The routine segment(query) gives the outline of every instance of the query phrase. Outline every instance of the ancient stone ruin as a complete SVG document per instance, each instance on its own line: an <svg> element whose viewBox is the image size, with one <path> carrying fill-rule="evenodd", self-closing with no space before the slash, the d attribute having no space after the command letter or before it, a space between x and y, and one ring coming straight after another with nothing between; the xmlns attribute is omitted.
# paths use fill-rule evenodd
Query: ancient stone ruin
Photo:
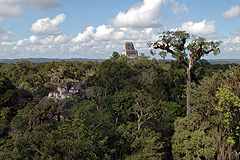
<svg viewBox="0 0 240 160"><path fill-rule="evenodd" d="M42 98L39 104L45 104L49 99L58 100L65 100L63 99L68 98L74 95L77 95L83 99L88 99L85 92L88 87L89 87L88 83L82 82L75 82L69 81L71 82L66 82L59 86L57 90L55 91L51 91L48 95L48 96Z"/></svg>
<svg viewBox="0 0 240 160"><path fill-rule="evenodd" d="M132 42L125 42L124 47L124 51L123 49L122 55L127 56L129 58L138 58L138 51L134 49L134 46Z"/></svg>
<svg viewBox="0 0 240 160"><path fill-rule="evenodd" d="M86 98L85 95L85 90L87 89L88 85L87 83L83 82L75 82L69 81L71 82L66 82L59 86L57 91L53 91L48 94L48 97L54 97L58 99L63 99L71 97L72 95L76 95L76 94L82 98Z"/></svg>

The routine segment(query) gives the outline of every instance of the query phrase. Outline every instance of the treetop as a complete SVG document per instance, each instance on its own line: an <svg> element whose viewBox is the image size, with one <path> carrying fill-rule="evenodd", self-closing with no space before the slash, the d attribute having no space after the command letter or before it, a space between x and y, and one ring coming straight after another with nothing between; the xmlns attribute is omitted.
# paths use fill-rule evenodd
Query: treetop
<svg viewBox="0 0 240 160"><path fill-rule="evenodd" d="M187 67L190 61L193 64L199 60L201 59L201 57L211 52L215 55L219 54L220 53L220 49L219 47L222 42L220 41L207 41L207 39L203 37L194 35L191 35L185 31L166 31L161 34L160 33L159 39L155 42L154 43L150 42L148 43L149 47L152 47L151 51L150 51L153 56L157 53L156 49L160 49L160 52L158 52L159 55L164 58L166 57L169 52L172 56L174 58L181 61ZM188 51L191 53L187 54L187 52Z"/></svg>

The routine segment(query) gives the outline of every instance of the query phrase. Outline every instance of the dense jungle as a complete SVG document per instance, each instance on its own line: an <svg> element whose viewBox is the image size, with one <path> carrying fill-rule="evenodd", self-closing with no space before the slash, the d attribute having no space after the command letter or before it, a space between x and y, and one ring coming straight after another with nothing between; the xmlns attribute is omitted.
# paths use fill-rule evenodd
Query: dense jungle
<svg viewBox="0 0 240 160"><path fill-rule="evenodd" d="M171 61L151 59L143 54L137 59L130 59L114 52L111 57L103 62L91 61L82 62L58 61L39 63L35 63L24 60L13 63L0 63L0 159L127 159L167 159L239 159L240 149L239 145L240 121L239 113L240 101L240 86L239 82L240 76L240 64L212 64L205 60L199 60L192 70L191 113L186 117L186 70L178 60ZM44 104L39 104L40 100L65 82L85 82L89 85L86 91L86 98L82 98L76 95L61 100L51 99ZM64 103L68 105L65 107L59 107Z"/></svg>

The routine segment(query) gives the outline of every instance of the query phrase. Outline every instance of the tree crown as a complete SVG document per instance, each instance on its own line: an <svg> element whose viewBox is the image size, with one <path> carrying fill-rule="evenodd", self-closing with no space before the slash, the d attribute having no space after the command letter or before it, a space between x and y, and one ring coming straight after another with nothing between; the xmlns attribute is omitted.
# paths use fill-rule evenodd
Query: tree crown
<svg viewBox="0 0 240 160"><path fill-rule="evenodd" d="M159 55L164 58L166 57L169 52L172 56L174 58L181 61L185 66L188 66L190 62L191 63L193 64L199 60L205 55L210 53L211 51L215 55L219 54L220 53L220 49L219 47L222 42L220 41L207 41L207 39L202 37L198 37L195 35L191 35L185 31L166 31L161 34L160 34L159 38L156 42L152 43L152 42L149 43L149 47L152 47L151 51L150 51L152 55L154 55L158 52L155 50L160 49ZM190 51L189 57L186 51Z"/></svg>

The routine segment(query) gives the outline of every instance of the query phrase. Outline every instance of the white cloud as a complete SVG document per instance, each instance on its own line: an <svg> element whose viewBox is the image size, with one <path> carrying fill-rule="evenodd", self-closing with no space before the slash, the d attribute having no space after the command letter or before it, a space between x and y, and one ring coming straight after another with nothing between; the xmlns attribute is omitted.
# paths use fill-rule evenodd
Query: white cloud
<svg viewBox="0 0 240 160"><path fill-rule="evenodd" d="M101 25L96 28L91 26L86 28L84 32L82 33L78 33L78 36L72 39L72 42L75 43L79 43L88 42L92 40L97 41L103 41L122 40L145 40L145 41L150 39L155 38L157 39L156 32L153 28L140 29L126 28L127 27L119 28L115 28L111 26Z"/></svg>
<svg viewBox="0 0 240 160"><path fill-rule="evenodd" d="M18 40L16 43L17 46L25 46L29 44L29 40L28 39L24 39L22 40Z"/></svg>
<svg viewBox="0 0 240 160"><path fill-rule="evenodd" d="M236 37L232 39L232 43L235 44L240 45L240 36L239 36L237 37Z"/></svg>
<svg viewBox="0 0 240 160"><path fill-rule="evenodd" d="M223 40L224 44L228 44L229 46L229 44L234 45L240 45L240 36L238 36L233 38L231 37L229 38L224 40L224 42Z"/></svg>
<svg viewBox="0 0 240 160"><path fill-rule="evenodd" d="M227 57L231 57L240 58L239 54L235 54L240 52L240 36L235 36L237 37L230 37L223 40L223 44L220 46L221 50L221 51L224 55L226 52L225 58Z"/></svg>
<svg viewBox="0 0 240 160"><path fill-rule="evenodd" d="M54 44L55 45L59 45L69 43L69 42L71 39L71 35L62 35L52 36L48 36L42 39L39 39L37 36L33 35L28 38L23 39L19 40L16 42L12 42L10 43L15 45L18 46L32 46L36 45L43 46L50 46ZM3 44L7 44L5 45L11 44L9 43L4 43L6 42L2 43Z"/></svg>
<svg viewBox="0 0 240 160"><path fill-rule="evenodd" d="M136 49L138 49L139 53L144 53L149 54L149 50L146 42L152 41L156 41L158 37L158 30L150 28L143 29L121 28L115 28L111 26L102 25L95 28L91 26L86 28L83 32L79 33L76 37L72 38L71 35L49 35L41 39L39 35L33 35L28 38L22 39L15 42L4 42L0 43L0 56L4 54L5 59L6 58L35 57L58 58L71 58L75 57L90 58L109 58L114 51L122 52L125 41L132 41L134 44Z"/></svg>
<svg viewBox="0 0 240 160"><path fill-rule="evenodd" d="M102 26L98 26L96 29L95 38L98 40L107 40L111 39L111 37L115 36L113 35L112 35L114 31L114 29L110 26L100 25Z"/></svg>
<svg viewBox="0 0 240 160"><path fill-rule="evenodd" d="M81 48L81 47L77 45L72 47L68 50L71 52L75 52L80 50Z"/></svg>
<svg viewBox="0 0 240 160"><path fill-rule="evenodd" d="M22 7L31 7L40 10L48 10L60 7L63 5L56 0L0 0L0 21L4 20L8 18L20 17L21 16L24 14Z"/></svg>
<svg viewBox="0 0 240 160"><path fill-rule="evenodd" d="M41 40L40 39L41 44L45 45L58 44L63 44L68 43L71 39L71 35L58 35L56 36L49 36Z"/></svg>
<svg viewBox="0 0 240 160"><path fill-rule="evenodd" d="M59 31L58 26L62 23L63 23L66 18L65 13L64 15L63 13L58 15L53 19L52 20L48 17L42 19L38 19L34 24L33 22L31 29L30 29L33 33L41 35L55 35L59 34Z"/></svg>
<svg viewBox="0 0 240 160"><path fill-rule="evenodd" d="M183 12L188 12L189 10L186 5L187 4L181 4L183 5L179 4L179 2L174 1L176 0L171 0L173 11L174 13Z"/></svg>
<svg viewBox="0 0 240 160"><path fill-rule="evenodd" d="M53 42L56 44L63 44L68 43L71 39L71 35L58 35L56 38L55 36Z"/></svg>
<svg viewBox="0 0 240 160"><path fill-rule="evenodd" d="M37 36L33 35L30 37L29 38L29 42L33 44L40 44L40 42Z"/></svg>
<svg viewBox="0 0 240 160"><path fill-rule="evenodd" d="M235 17L239 17L240 11L240 6L236 5L237 6L231 6L231 7L228 11L222 12L222 16L225 18L230 19Z"/></svg>
<svg viewBox="0 0 240 160"><path fill-rule="evenodd" d="M72 39L72 42L76 43L81 42L91 41L89 40L92 39L92 36L94 32L95 28L92 26L88 26L90 27L87 27L83 33L78 33L78 36Z"/></svg>
<svg viewBox="0 0 240 160"><path fill-rule="evenodd" d="M211 21L203 20L203 21L195 23L191 21L185 22L182 24L181 29L182 30L186 31L192 34L196 34L205 35L215 34L217 29L216 30L215 21Z"/></svg>
<svg viewBox="0 0 240 160"><path fill-rule="evenodd" d="M160 27L161 25L159 18L162 14L161 11L161 7L165 2L166 4L167 0L144 0L143 2L129 9L126 13L122 12L119 12L115 19L110 20L109 22L112 26L117 27L126 27L145 28L151 28Z"/></svg>

